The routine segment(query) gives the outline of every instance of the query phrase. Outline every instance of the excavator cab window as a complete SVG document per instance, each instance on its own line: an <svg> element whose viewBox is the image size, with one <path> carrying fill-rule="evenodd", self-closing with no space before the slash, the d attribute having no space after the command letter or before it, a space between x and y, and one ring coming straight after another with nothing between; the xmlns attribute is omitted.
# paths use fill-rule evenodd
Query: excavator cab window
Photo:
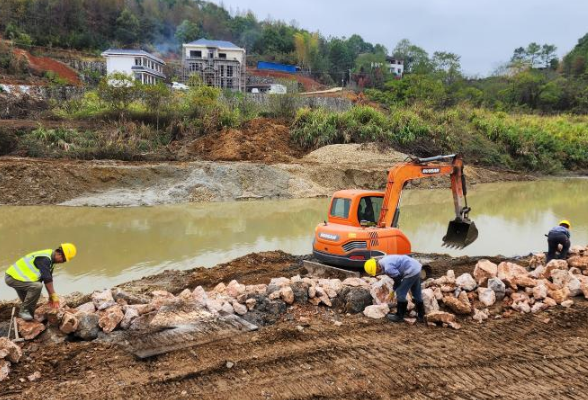
<svg viewBox="0 0 588 400"><path fill-rule="evenodd" d="M381 210L383 201L383 197L370 196L361 198L359 205L358 212L358 218L359 222L366 221L373 224L377 223L378 218Z"/></svg>
<svg viewBox="0 0 588 400"><path fill-rule="evenodd" d="M348 220L351 203L351 199L341 198L334 198L331 207L330 214L331 216L346 219Z"/></svg>

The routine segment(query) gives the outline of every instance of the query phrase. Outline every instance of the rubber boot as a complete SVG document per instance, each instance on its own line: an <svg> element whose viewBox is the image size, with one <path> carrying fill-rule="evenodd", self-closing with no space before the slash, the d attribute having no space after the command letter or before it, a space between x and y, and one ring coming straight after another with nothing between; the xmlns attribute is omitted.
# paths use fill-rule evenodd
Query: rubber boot
<svg viewBox="0 0 588 400"><path fill-rule="evenodd" d="M33 316L31 314L28 310L23 310L18 313L19 318L23 319L25 321L31 321L33 320Z"/></svg>
<svg viewBox="0 0 588 400"><path fill-rule="evenodd" d="M417 322L422 323L426 322L425 321L425 307L423 302L418 302L416 303L417 317Z"/></svg>
<svg viewBox="0 0 588 400"><path fill-rule="evenodd" d="M396 314L387 315L387 319L392 322L403 322L407 310L408 304L408 302L398 302L397 306L397 310Z"/></svg>

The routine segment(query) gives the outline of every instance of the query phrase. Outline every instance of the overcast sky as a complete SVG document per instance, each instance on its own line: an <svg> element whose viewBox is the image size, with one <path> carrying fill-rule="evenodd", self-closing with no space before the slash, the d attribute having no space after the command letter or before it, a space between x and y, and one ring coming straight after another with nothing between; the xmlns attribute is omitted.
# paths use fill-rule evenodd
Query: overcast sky
<svg viewBox="0 0 588 400"><path fill-rule="evenodd" d="M572 49L579 38L588 32L588 0L409 0L403 1L381 0L222 0L225 7L234 10L252 10L260 19L273 18L289 22L295 19L300 27L313 31L318 30L325 36L350 36L356 32L367 41L383 44L391 51L400 39L407 38L431 53L440 50L461 54L463 70L470 75L485 75L493 71L500 63L508 61L514 49L532 42L555 44L558 48L558 54L562 56Z"/></svg>

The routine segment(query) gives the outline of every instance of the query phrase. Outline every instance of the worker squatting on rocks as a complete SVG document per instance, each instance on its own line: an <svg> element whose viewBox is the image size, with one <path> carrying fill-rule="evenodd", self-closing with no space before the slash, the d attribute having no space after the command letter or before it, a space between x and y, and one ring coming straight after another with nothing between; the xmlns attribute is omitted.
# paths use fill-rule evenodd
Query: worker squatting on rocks
<svg viewBox="0 0 588 400"><path fill-rule="evenodd" d="M63 243L60 247L55 250L50 249L38 251L28 254L17 261L6 270L5 280L6 284L14 289L22 303L20 307L19 317L26 321L32 321L37 303L40 297L44 283L49 295L50 305L55 308L59 308L59 298L54 288L53 281L53 276L54 264L59 264L67 262L74 258L77 252L76 247L70 243Z"/></svg>
<svg viewBox="0 0 588 400"><path fill-rule="evenodd" d="M422 266L417 260L405 255L388 255L378 259L370 259L364 264L364 268L367 273L372 276L379 275L383 273L389 276L394 280L394 284L393 288L397 299L397 310L396 314L391 314L387 316L388 320L395 322L403 322L406 314L408 306L407 296L409 289L416 304L418 322L424 322L425 310L421 290L421 275Z"/></svg>
<svg viewBox="0 0 588 400"><path fill-rule="evenodd" d="M547 263L553 259L566 259L571 245L570 239L571 233L570 235L571 223L566 220L561 220L559 225L555 227L550 230L547 236L548 246L548 252L546 262ZM561 250L557 258L556 255L560 245L562 246Z"/></svg>

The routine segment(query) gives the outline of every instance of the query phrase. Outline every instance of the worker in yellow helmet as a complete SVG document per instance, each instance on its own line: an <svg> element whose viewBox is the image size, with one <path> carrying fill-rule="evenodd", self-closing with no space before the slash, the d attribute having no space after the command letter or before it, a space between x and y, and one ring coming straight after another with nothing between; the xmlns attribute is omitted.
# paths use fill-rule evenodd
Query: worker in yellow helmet
<svg viewBox="0 0 588 400"><path fill-rule="evenodd" d="M54 288L53 281L53 276L54 264L58 264L68 262L76 256L77 250L73 244L69 243L63 243L60 247L55 250L50 249L38 251L28 254L17 261L6 271L5 281L8 286L13 288L22 302L18 316L26 321L32 321L37 303L42 291L44 283L48 293L50 305L55 308L59 308L59 298Z"/></svg>
<svg viewBox="0 0 588 400"><path fill-rule="evenodd" d="M408 305L407 294L410 291L415 302L417 313L417 322L424 322L425 312L421 289L421 279L420 277L422 266L418 260L406 255L387 255L379 259L371 259L365 262L364 269L370 276L375 276L381 274L386 274L394 280L394 290L397 300L397 313L387 315L387 319L392 322L402 322L407 312Z"/></svg>
<svg viewBox="0 0 588 400"><path fill-rule="evenodd" d="M547 235L548 245L548 253L546 259L546 263L549 263L551 260L556 258L561 259L566 259L571 245L570 238L571 223L567 220L561 220L559 225L551 229ZM557 252L562 246L558 257Z"/></svg>

